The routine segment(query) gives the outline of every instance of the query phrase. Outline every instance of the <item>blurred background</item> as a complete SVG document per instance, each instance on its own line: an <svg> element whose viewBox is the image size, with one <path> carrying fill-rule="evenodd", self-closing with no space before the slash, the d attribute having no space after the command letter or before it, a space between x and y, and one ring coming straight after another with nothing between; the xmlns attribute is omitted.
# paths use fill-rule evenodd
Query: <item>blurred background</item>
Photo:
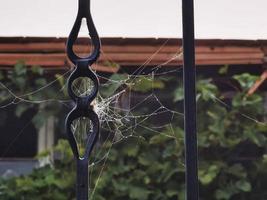
<svg viewBox="0 0 267 200"><path fill-rule="evenodd" d="M100 81L100 90L94 107L101 120L101 130L97 145L90 159L90 199L99 200L109 199L164 200L184 199L185 183L183 115L183 65L181 2L172 0L166 1L160 0L132 1L126 0L92 1L92 12L96 27L101 38L102 46L100 59L91 67L96 73ZM48 200L75 200L75 163L65 134L64 123L66 115L74 106L66 92L66 81L74 67L65 54L66 40L74 22L77 12L77 2L73 0L44 1L36 0L19 1L11 0L1 3L0 22L0 173L0 199L7 200L37 199ZM220 1L207 0L203 2L195 2L197 94L200 199L211 200L250 200L254 199L266 200L267 168L267 124L266 120L267 104L266 82L267 76L267 30L265 8L267 4L265 0L245 1L237 0L233 2L229 0ZM86 23L82 23L79 38L75 44L75 52L83 57L91 52L91 44ZM86 132L91 127L87 120L79 119L73 127L80 152L84 152ZM84 79L79 81L73 88L81 95L91 90L90 81Z"/></svg>

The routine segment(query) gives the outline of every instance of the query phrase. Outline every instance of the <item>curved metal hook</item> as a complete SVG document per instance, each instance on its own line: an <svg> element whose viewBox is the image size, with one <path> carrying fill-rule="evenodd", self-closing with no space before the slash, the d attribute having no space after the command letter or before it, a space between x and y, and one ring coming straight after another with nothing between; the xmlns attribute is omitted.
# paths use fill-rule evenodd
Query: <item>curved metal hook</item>
<svg viewBox="0 0 267 200"><path fill-rule="evenodd" d="M88 65L90 65L96 61L100 54L100 51L101 43L97 32L91 15L90 8L90 0L79 0L79 8L77 16L75 22L68 39L67 42L67 54L69 58L72 62L73 64L77 64L77 61L84 61L88 62ZM81 57L76 54L75 53L73 49L74 44L78 37L79 31L80 31L81 23L83 18L85 18L87 23L89 34L92 40L92 42L94 49L92 53L89 56L85 57Z"/></svg>

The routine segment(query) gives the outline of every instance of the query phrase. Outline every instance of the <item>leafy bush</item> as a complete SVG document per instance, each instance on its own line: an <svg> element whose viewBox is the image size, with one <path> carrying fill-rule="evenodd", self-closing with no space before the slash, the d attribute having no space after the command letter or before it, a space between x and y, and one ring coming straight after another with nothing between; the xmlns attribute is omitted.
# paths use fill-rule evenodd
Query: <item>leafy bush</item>
<svg viewBox="0 0 267 200"><path fill-rule="evenodd" d="M64 157L58 162L56 161L53 166L48 165L34 170L31 175L16 178L12 178L7 180L2 179L0 183L0 200L20 200L24 199L31 200L37 199L48 200L61 200L74 199L75 190L73 186L75 181L74 166L70 163L72 163L71 151L67 146L67 141L60 141L56 148L55 146L54 152L61 152Z"/></svg>
<svg viewBox="0 0 267 200"><path fill-rule="evenodd" d="M201 199L210 200L250 200L254 199L261 200L266 200L267 168L266 140L267 132L266 123L258 122L264 120L263 98L261 94L247 95L248 88L255 82L255 77L248 74L243 74L233 77L239 85L239 89L230 101L226 103L218 99L220 92L214 83L208 79L198 80L197 89L198 116L199 173L200 191ZM91 175L92 187L90 192L93 200L123 200L127 199L140 200L165 200L184 199L185 182L184 177L184 146L183 117L173 119L172 125L162 129L160 133L156 134L146 129L138 129L139 137L131 137L115 145L108 142L101 144L101 151L108 153L108 160L89 168L94 170ZM1 181L0 198L5 200L40 199L44 200L49 199L59 200L64 199L74 199L75 171L70 150L67 142L61 140L55 150L63 156L61 160L57 161L52 165L37 169L30 175ZM181 112L180 106L183 100L183 93L181 88L177 88L173 91L173 101L172 106L177 112ZM168 88L168 84L176 84L175 80L158 80L157 89ZM139 85L135 90L141 92L146 92L154 88L147 86L143 88ZM145 81L138 82L145 85ZM148 127L154 123L150 122Z"/></svg>
<svg viewBox="0 0 267 200"><path fill-rule="evenodd" d="M27 67L23 61L20 61L15 65L13 70L4 70L0 71L0 79L1 83L0 88L0 94L1 108L12 104L16 105L15 110L15 114L19 119L26 111L31 109L36 110L36 114L33 116L32 121L36 128L38 129L45 123L47 119L51 116L59 115L62 108L62 104L58 104L54 99L63 99L67 96L60 97L58 91L60 87L64 82L62 82L63 77L59 75L56 75L56 80L54 76L48 76L44 73L44 69L42 67L38 66ZM0 114L1 124L7 123L6 121L2 120L8 111L2 111Z"/></svg>

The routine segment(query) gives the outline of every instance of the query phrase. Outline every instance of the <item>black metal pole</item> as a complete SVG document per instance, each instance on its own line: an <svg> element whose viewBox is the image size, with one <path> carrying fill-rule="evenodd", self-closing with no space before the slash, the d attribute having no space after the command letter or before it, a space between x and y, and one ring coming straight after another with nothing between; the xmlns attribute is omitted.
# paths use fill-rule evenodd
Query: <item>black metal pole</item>
<svg viewBox="0 0 267 200"><path fill-rule="evenodd" d="M184 113L185 117L184 121L185 133L185 145L186 179L186 200L198 200L199 196L198 181L198 157L197 142L196 119L196 99L195 78L196 74L195 63L195 53L194 30L194 5L193 0L182 0L183 30L183 44L184 66Z"/></svg>
<svg viewBox="0 0 267 200"><path fill-rule="evenodd" d="M90 0L79 0L79 7L77 17L73 27L67 41L67 55L70 60L75 66L75 67L69 78L67 83L68 93L71 98L75 103L75 107L71 110L66 119L66 133L76 161L77 173L76 194L77 200L88 200L89 196L88 177L89 179L88 170L89 162L89 158L97 140L99 133L99 129L100 123L97 115L94 110L92 103L97 96L98 93L99 81L95 73L91 69L92 64L96 62L100 54L101 43L96 29L93 22L90 9ZM85 18L87 23L88 31L91 38L92 45L94 48L90 55L86 57L81 57L74 52L73 48L76 40L77 40L83 18ZM90 126L91 130L84 134L87 134L86 142L85 151L84 155L80 155L78 144L74 132L72 128L72 123L83 116L91 121ZM80 78L86 78L90 79L93 83L93 88L87 96L79 96L73 91L73 87L74 81ZM77 131L83 131L82 129Z"/></svg>

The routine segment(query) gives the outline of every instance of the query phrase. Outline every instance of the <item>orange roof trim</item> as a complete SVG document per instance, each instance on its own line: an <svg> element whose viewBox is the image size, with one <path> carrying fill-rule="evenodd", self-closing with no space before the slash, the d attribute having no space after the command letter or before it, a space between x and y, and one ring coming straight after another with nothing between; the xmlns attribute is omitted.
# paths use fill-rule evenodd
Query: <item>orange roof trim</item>
<svg viewBox="0 0 267 200"><path fill-rule="evenodd" d="M148 60L147 66L155 66L166 62L166 66L182 66L182 58L181 51L182 43L180 39L144 39L110 38L103 38L102 41L103 46L101 56L98 63L95 67L98 70L110 72L114 72L119 69L110 66L106 63L115 63L122 67L125 66L140 66ZM0 67L12 67L18 60L24 60L27 65L39 65L48 68L69 68L71 65L66 56L65 51L65 46L66 38L0 38ZM221 65L244 65L263 64L265 55L263 50L267 45L267 41L252 41L230 40L196 40L196 63L198 66ZM85 39L80 39L75 49L78 54L83 55L91 51Z"/></svg>

